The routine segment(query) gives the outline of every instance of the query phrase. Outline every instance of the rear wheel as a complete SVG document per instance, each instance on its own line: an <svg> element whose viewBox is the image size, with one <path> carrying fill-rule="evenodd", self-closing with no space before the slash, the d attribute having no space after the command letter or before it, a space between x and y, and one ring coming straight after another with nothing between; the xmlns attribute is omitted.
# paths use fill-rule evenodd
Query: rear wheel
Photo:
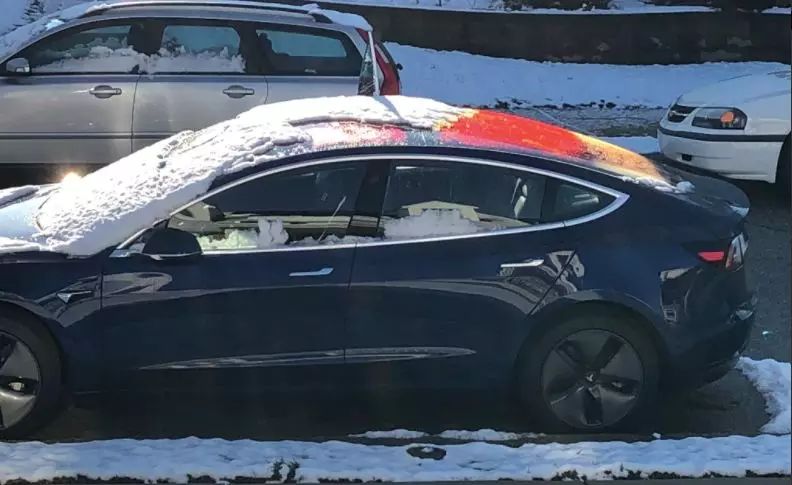
<svg viewBox="0 0 792 485"><path fill-rule="evenodd" d="M0 315L0 438L19 438L32 431L52 417L58 404L61 390L61 372L57 349L48 334L33 321L13 319Z"/></svg>
<svg viewBox="0 0 792 485"><path fill-rule="evenodd" d="M547 332L525 352L521 365L520 391L524 402L543 423L548 423L551 430L570 430L592 432L629 428L646 415L657 393L658 381L658 358L652 342L639 328L639 323L618 313L604 315L578 316L562 321Z"/></svg>

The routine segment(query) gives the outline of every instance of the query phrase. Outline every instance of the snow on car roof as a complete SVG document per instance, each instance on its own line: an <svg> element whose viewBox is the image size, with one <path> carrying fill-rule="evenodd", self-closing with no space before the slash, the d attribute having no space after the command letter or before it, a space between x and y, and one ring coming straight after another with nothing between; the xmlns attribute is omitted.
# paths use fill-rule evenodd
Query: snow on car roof
<svg viewBox="0 0 792 485"><path fill-rule="evenodd" d="M150 226L207 191L217 177L286 156L312 150L314 139L307 129L311 124L343 121L429 130L457 121L460 117L472 115L473 111L426 99L396 96L379 98L355 96L298 100L259 106L233 119L197 132L184 132L139 151L76 181L62 184L55 190L32 216L40 231L27 241L0 238L0 252L16 252L21 247L63 253L75 256L88 256L99 252Z"/></svg>
<svg viewBox="0 0 792 485"><path fill-rule="evenodd" d="M0 253L17 251L22 247L82 256L95 254L166 218L174 211L204 194L217 178L289 156L356 146L447 145L529 152L548 155L610 173L616 176L660 184L668 182L653 163L641 156L610 144L554 126L525 118L497 112L454 107L429 99L400 96L353 96L296 100L259 106L232 119L197 132L184 132L135 153L76 181L63 183L50 194L32 217L39 232L24 241L0 239Z"/></svg>

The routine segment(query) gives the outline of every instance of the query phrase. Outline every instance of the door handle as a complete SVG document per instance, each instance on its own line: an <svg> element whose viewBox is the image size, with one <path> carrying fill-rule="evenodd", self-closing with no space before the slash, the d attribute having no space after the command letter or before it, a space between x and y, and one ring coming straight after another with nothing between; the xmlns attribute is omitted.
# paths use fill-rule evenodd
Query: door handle
<svg viewBox="0 0 792 485"><path fill-rule="evenodd" d="M121 95L123 91L119 88L115 88L111 86L105 85L99 85L89 90L88 93L100 99L105 99L109 98L113 96Z"/></svg>
<svg viewBox="0 0 792 485"><path fill-rule="evenodd" d="M250 96L256 94L254 89L238 85L233 85L223 90L223 94L227 95L229 97L234 99L238 99L246 96Z"/></svg>
<svg viewBox="0 0 792 485"><path fill-rule="evenodd" d="M525 268L538 267L545 263L543 258L538 258L536 259L532 259L520 262L510 263L504 263L499 266L503 269L514 268Z"/></svg>
<svg viewBox="0 0 792 485"><path fill-rule="evenodd" d="M330 275L333 271L333 267L325 267L315 271L297 272L292 272L288 275L291 277L304 277L325 276Z"/></svg>

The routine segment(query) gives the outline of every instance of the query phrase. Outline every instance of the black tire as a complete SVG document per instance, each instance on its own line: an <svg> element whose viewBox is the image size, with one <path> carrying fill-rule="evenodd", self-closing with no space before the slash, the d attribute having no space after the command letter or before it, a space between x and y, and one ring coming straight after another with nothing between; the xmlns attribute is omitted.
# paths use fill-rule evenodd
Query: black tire
<svg viewBox="0 0 792 485"><path fill-rule="evenodd" d="M55 417L61 400L62 392L62 377L59 353L56 345L51 336L41 324L33 318L13 312L9 314L0 314L0 345L5 343L4 347L8 348L9 339L13 339L25 346L37 364L38 381L35 385L31 385L31 391L35 396L32 404L22 417L9 426L0 426L0 439L16 439L23 438ZM7 379L0 374L0 390L11 390L2 386L10 385ZM0 353L0 359L4 354Z"/></svg>
<svg viewBox="0 0 792 485"><path fill-rule="evenodd" d="M657 351L651 339L641 327L639 322L621 312L604 312L599 310L594 313L576 315L565 319L543 333L536 341L528 342L518 363L518 386L522 405L528 409L536 420L552 432L582 432L631 431L651 425L659 384L659 364ZM610 362L600 371L589 371L596 365L583 355L593 353L582 351L581 347L598 348L599 344L577 345L585 339L593 338L597 334L612 348L611 341L618 343L617 355L610 358L621 367L634 369L634 375L619 382L607 373L608 369L616 369ZM578 403L587 408L578 414L582 422L561 417ZM630 404L627 408L624 401L614 404L613 396L621 393L629 394ZM593 366L581 365L572 372L572 361L588 362ZM577 348L577 358L568 361L569 348ZM631 358L637 358L638 365L627 365ZM607 354L603 348L593 354ZM569 368L561 370L559 362ZM599 412L588 412L598 406ZM637 376L640 376L640 384L636 385ZM572 396L568 404L562 403ZM560 412L555 406L564 408ZM563 346L563 351L555 350Z"/></svg>
<svg viewBox="0 0 792 485"><path fill-rule="evenodd" d="M790 145L792 142L789 135L783 145L779 156L776 179L776 185L782 193L785 196L789 199L792 195L792 153L790 153Z"/></svg>

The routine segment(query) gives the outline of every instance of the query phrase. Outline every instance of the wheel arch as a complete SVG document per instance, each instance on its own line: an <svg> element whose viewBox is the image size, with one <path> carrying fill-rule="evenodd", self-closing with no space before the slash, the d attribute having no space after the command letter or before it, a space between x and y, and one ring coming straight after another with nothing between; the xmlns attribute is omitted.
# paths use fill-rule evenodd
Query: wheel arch
<svg viewBox="0 0 792 485"><path fill-rule="evenodd" d="M57 351L61 367L62 386L67 386L69 373L69 362L61 341L53 327L57 324L50 319L44 310L34 305L27 305L23 302L0 298L0 315L6 316L29 322L51 341Z"/></svg>
<svg viewBox="0 0 792 485"><path fill-rule="evenodd" d="M792 147L792 131L786 135L786 136L779 152L777 161L776 172L776 183L778 180L779 176L789 176L790 172L790 167L792 164L792 160L790 160L790 150ZM787 170L787 172L783 174L783 170ZM786 167L784 166L784 162L786 162Z"/></svg>
<svg viewBox="0 0 792 485"><path fill-rule="evenodd" d="M531 317L533 321L528 330L515 363L515 368L519 365L524 353L528 351L532 342L536 341L557 322L575 316L594 313L599 315L608 314L625 317L637 322L642 332L649 337L657 354L661 370L665 368L669 360L668 348L658 328L658 318L649 306L630 296L608 291L586 291L558 299L535 310Z"/></svg>

